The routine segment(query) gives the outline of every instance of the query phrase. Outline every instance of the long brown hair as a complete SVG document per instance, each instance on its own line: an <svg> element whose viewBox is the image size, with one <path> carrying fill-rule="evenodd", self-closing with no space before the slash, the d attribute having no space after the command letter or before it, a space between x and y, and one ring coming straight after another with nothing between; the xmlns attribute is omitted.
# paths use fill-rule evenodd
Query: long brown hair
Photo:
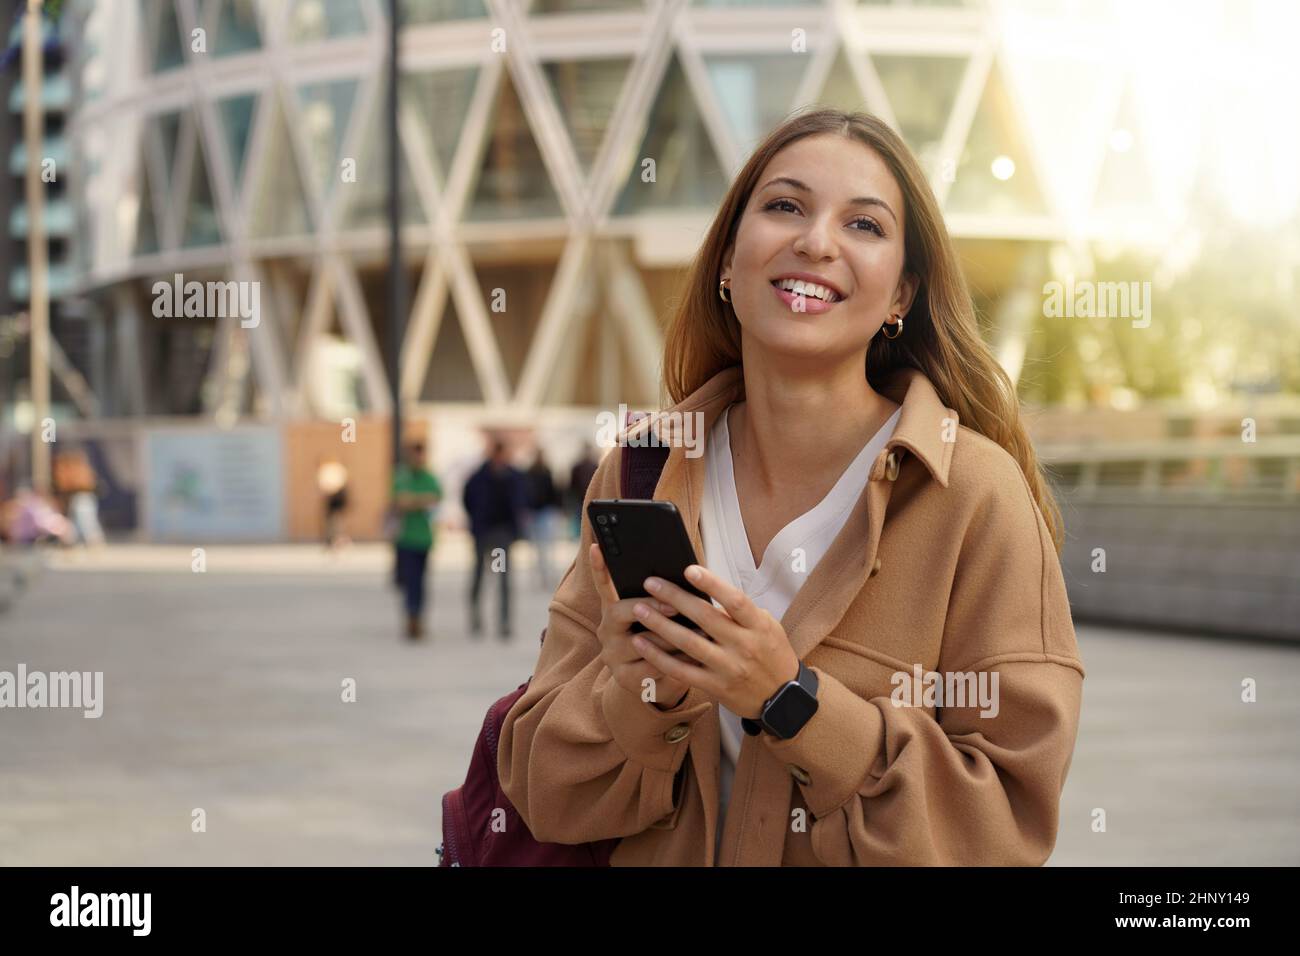
<svg viewBox="0 0 1300 956"><path fill-rule="evenodd" d="M811 135L830 133L856 139L874 150L889 167L903 194L906 220L904 269L919 278L919 286L906 317L906 333L891 341L878 333L867 349L865 375L870 382L884 382L897 368L916 367L930 380L942 401L957 412L960 423L996 442L1017 460L1059 552L1064 534L1061 515L1024 426L1015 387L978 332L974 306L937 203L919 163L902 139L886 123L867 113L825 109L797 111L764 139L735 178L686 276L685 286L667 330L663 365L664 385L672 404L680 401L724 368L741 363L740 325L730 307L716 292L724 253L734 239L757 180L771 159L786 145Z"/></svg>

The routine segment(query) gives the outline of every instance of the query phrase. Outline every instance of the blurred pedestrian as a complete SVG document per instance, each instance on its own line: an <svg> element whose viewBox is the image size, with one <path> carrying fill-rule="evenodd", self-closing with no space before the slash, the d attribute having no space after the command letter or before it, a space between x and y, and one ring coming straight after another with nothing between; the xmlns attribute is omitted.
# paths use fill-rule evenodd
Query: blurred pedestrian
<svg viewBox="0 0 1300 956"><path fill-rule="evenodd" d="M569 485L566 491L571 524L571 538L580 539L582 515L582 507L587 490L599 464L592 446L588 443L584 443L580 456L571 468Z"/></svg>
<svg viewBox="0 0 1300 956"><path fill-rule="evenodd" d="M426 465L425 445L416 440L406 446L403 461L395 471L392 486L393 508L397 518L394 542L396 581L401 589L406 617L406 636L413 639L423 635L423 613L426 600L426 574L428 559L435 543L433 524L434 510L442 498L442 486Z"/></svg>
<svg viewBox="0 0 1300 956"><path fill-rule="evenodd" d="M32 545L42 543L73 544L76 532L71 523L50 501L26 487L18 488L14 500L10 503L11 511L9 516L8 533L11 542L21 545Z"/></svg>
<svg viewBox="0 0 1300 956"><path fill-rule="evenodd" d="M104 544L104 535L98 516L97 477L88 457L82 449L60 453L54 459L52 473L57 499L69 521L77 542L84 547L98 547Z"/></svg>
<svg viewBox="0 0 1300 956"><path fill-rule="evenodd" d="M538 448L533 462L526 473L529 495L528 531L536 552L539 581L543 591L549 591L553 588L550 559L550 553L554 540L556 526L561 514L561 497L549 465L541 448Z"/></svg>
<svg viewBox="0 0 1300 956"><path fill-rule="evenodd" d="M338 459L327 459L320 464L317 471L317 485L323 500L324 514L324 541L328 550L334 551L350 543L350 539L341 529L343 514L348 505L348 470Z"/></svg>
<svg viewBox="0 0 1300 956"><path fill-rule="evenodd" d="M475 548L475 565L469 598L471 635L476 638L482 633L480 595L484 565L490 561L492 570L499 578L500 604L498 636L507 640L511 634L509 569L508 554L511 545L521 537L527 510L527 481L523 473L510 464L505 443L498 440L493 442L489 457L466 482L462 501L469 520Z"/></svg>

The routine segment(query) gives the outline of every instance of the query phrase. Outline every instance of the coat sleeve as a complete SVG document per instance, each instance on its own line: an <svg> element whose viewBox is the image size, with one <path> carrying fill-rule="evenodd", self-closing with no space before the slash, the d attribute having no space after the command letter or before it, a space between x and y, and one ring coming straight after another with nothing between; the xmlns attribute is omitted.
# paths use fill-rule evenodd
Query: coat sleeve
<svg viewBox="0 0 1300 956"><path fill-rule="evenodd" d="M574 844L641 833L674 812L675 779L688 755L690 734L668 733L683 723L689 727L709 712L709 704L694 688L676 708L664 712L621 687L601 660L596 630L602 613L587 554L594 537L585 513L586 500L618 497L619 448L607 454L586 491L578 553L549 605L547 631L530 685L506 715L498 750L498 772L503 790L537 841Z"/></svg>
<svg viewBox="0 0 1300 956"><path fill-rule="evenodd" d="M1084 671L1078 652L1061 569L1050 535L1024 480L1008 474L1000 488L982 496L967 525L951 587L938 674L985 672L997 706L936 707L896 706L892 696L864 699L819 668L819 709L796 736L784 742L764 733L760 738L781 761L805 769L809 782L799 784L811 817L810 835L814 854L827 865L1042 865L1056 844L1060 798L1076 739Z"/></svg>

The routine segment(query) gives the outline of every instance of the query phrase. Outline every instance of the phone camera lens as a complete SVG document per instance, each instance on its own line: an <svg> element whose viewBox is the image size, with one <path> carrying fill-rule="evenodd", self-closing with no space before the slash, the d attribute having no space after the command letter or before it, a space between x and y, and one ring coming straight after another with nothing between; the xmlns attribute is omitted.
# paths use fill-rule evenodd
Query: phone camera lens
<svg viewBox="0 0 1300 956"><path fill-rule="evenodd" d="M611 526L617 524L617 516L612 514L608 515L608 522Z"/></svg>
<svg viewBox="0 0 1300 956"><path fill-rule="evenodd" d="M602 515L597 515L596 519L598 524L603 526L608 523L608 519L606 515L600 514Z"/></svg>

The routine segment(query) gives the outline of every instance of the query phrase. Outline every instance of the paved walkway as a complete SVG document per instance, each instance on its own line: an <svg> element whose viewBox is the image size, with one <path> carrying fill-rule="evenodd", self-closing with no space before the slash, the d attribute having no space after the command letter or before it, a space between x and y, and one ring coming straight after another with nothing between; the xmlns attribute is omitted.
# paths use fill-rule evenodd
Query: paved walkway
<svg viewBox="0 0 1300 956"><path fill-rule="evenodd" d="M399 638L397 597L387 586L387 549L363 545L336 557L312 548L209 548L206 574L192 574L186 548L121 546L93 556L58 555L0 618L0 670L103 670L105 711L97 721L68 710L0 710L0 863L59 865L222 864L431 864L440 835L440 796L461 781L487 705L528 677L549 595L530 580L517 582L516 641L471 643L464 630L465 543L452 540L439 557L434 586L433 640L414 645ZM1300 736L1300 648L1079 628L1088 675L1080 739L1066 788L1055 864L1295 864L1300 862ZM1238 702L1244 676L1259 683L1259 704ZM1091 832L1091 811L1098 806L1107 812L1107 833ZM191 832L193 809L206 811L206 833ZM343 702L341 686L356 681L356 702Z"/></svg>

